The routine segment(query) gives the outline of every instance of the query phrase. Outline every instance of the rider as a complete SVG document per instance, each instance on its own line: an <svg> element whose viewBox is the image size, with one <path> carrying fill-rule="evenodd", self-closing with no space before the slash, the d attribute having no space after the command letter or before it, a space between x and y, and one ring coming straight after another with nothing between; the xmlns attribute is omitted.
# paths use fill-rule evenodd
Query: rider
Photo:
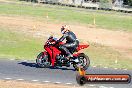
<svg viewBox="0 0 132 88"><path fill-rule="evenodd" d="M63 35L59 40L60 41L64 41L62 40L66 39L66 43L62 45L59 46L60 49L64 51L67 55L67 60L71 60L69 59L73 57L73 56L69 50L69 49L73 49L74 50L78 47L79 43L78 39L77 39L75 34L71 31L70 31L68 26L66 25L64 25L63 27L62 25L61 32ZM74 59L75 62L78 62L78 59Z"/></svg>

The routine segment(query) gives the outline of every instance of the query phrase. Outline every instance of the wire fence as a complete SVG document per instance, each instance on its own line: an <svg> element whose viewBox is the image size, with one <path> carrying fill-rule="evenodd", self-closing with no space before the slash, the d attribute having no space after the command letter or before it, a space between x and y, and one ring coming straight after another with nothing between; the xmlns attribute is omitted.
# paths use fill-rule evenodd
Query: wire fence
<svg viewBox="0 0 132 88"><path fill-rule="evenodd" d="M127 13L132 13L132 8L125 8L121 6L122 5L117 6L111 3L107 2L87 2L83 0L26 0L24 1L29 1L34 2L48 4L59 5L73 7L84 8L88 9L101 10L115 11Z"/></svg>

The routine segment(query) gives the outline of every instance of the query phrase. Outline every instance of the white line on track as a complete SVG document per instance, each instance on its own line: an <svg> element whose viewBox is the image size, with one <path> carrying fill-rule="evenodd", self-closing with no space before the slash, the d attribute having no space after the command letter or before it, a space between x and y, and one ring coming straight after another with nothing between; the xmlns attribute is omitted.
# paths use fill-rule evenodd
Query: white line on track
<svg viewBox="0 0 132 88"><path fill-rule="evenodd" d="M126 70L128 69L124 69L122 70Z"/></svg>
<svg viewBox="0 0 132 88"><path fill-rule="evenodd" d="M4 78L8 80L13 79L11 78Z"/></svg>
<svg viewBox="0 0 132 88"><path fill-rule="evenodd" d="M23 79L15 79L19 81L25 80Z"/></svg>
<svg viewBox="0 0 132 88"><path fill-rule="evenodd" d="M40 81L38 80L30 80L34 82Z"/></svg>
<svg viewBox="0 0 132 88"><path fill-rule="evenodd" d="M88 85L91 87L96 86L94 85Z"/></svg>
<svg viewBox="0 0 132 88"><path fill-rule="evenodd" d="M62 82L55 82L55 84L60 84Z"/></svg>
<svg viewBox="0 0 132 88"><path fill-rule="evenodd" d="M113 68L116 69L118 68Z"/></svg>
<svg viewBox="0 0 132 88"><path fill-rule="evenodd" d="M108 88L110 87L100 86L98 87L101 88Z"/></svg>
<svg viewBox="0 0 132 88"><path fill-rule="evenodd" d="M111 88L115 88L113 87L108 87Z"/></svg>
<svg viewBox="0 0 132 88"><path fill-rule="evenodd" d="M67 85L71 85L73 83L66 83Z"/></svg>
<svg viewBox="0 0 132 88"><path fill-rule="evenodd" d="M44 81L42 82L48 83L51 81Z"/></svg>

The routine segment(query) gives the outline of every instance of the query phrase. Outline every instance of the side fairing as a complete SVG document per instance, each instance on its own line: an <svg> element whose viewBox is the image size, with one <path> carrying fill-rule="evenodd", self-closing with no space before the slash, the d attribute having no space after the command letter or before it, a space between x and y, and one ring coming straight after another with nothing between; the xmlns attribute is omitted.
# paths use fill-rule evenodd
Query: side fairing
<svg viewBox="0 0 132 88"><path fill-rule="evenodd" d="M52 64L52 66L54 66L56 61L56 55L58 55L62 52L55 47L51 46L52 47L45 47L45 49L48 53L50 57L49 58Z"/></svg>

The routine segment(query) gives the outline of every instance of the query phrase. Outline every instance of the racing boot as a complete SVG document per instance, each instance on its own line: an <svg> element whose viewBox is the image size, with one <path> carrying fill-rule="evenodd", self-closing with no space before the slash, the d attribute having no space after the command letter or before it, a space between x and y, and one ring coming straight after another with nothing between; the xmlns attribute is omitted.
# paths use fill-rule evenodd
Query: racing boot
<svg viewBox="0 0 132 88"><path fill-rule="evenodd" d="M63 66L70 67L70 65L69 58L65 57L63 57L62 62Z"/></svg>
<svg viewBox="0 0 132 88"><path fill-rule="evenodd" d="M79 63L79 59L76 57L75 57L71 54L66 57L68 57L70 61L74 62Z"/></svg>
<svg viewBox="0 0 132 88"><path fill-rule="evenodd" d="M79 63L79 59L77 57L73 57L72 59L71 57L71 61L76 62L74 63Z"/></svg>

